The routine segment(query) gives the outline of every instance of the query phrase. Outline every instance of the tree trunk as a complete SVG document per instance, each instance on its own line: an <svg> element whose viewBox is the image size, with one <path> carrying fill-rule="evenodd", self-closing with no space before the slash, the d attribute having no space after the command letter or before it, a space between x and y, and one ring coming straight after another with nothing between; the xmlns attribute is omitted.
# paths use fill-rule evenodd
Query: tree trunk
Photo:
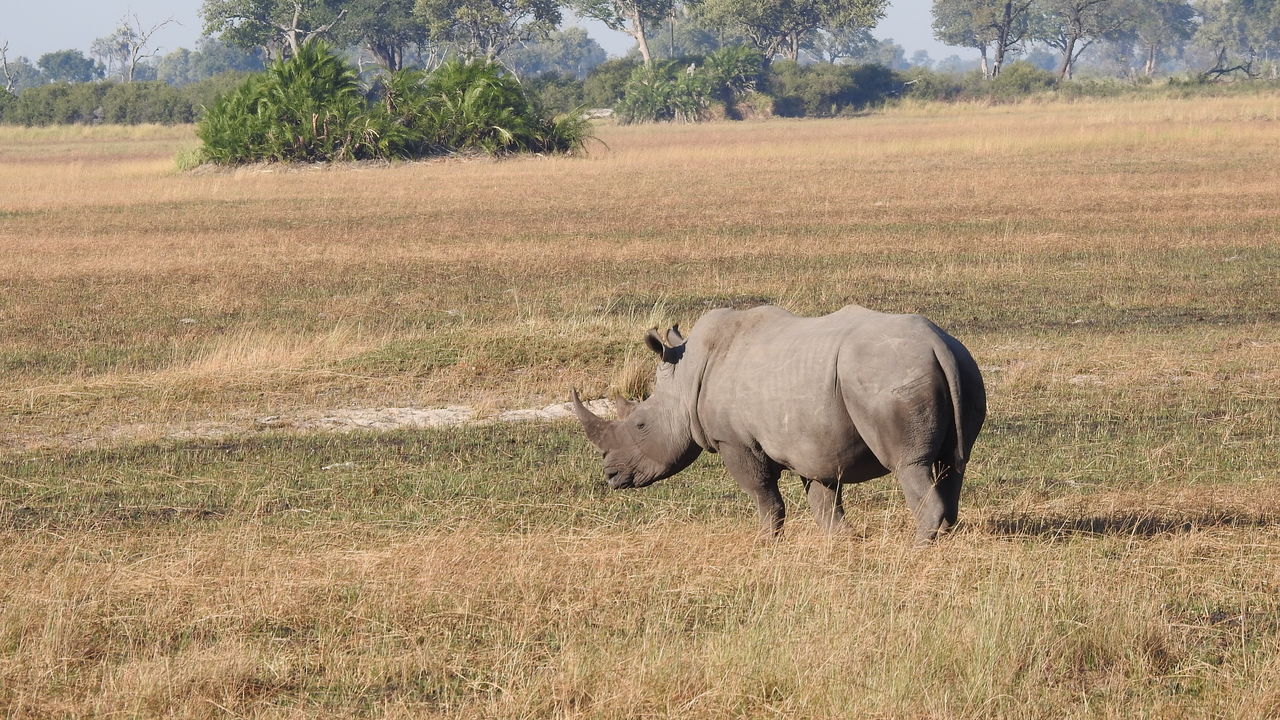
<svg viewBox="0 0 1280 720"><path fill-rule="evenodd" d="M6 41L0 48L0 67L3 71L5 82L4 93L14 94L13 89L16 85L17 78L15 73L10 70L7 60L8 43Z"/></svg>
<svg viewBox="0 0 1280 720"><path fill-rule="evenodd" d="M1007 0L1003 5L1003 18L995 39L995 48L990 77L993 79L998 77L1002 67L1004 58L1009 45L1009 35L1011 31L1012 17L1012 0Z"/></svg>
<svg viewBox="0 0 1280 720"><path fill-rule="evenodd" d="M988 61L986 45L985 45L978 48L980 52L981 70L984 78L990 79L992 76Z"/></svg>
<svg viewBox="0 0 1280 720"><path fill-rule="evenodd" d="M1058 73L1058 81L1060 82L1065 79L1070 79L1072 70L1074 50L1076 42L1076 38L1074 34L1068 37L1063 53L1062 63Z"/></svg>
<svg viewBox="0 0 1280 720"><path fill-rule="evenodd" d="M800 46L800 38L798 33L793 32L788 35L786 42L786 49L784 53L788 59L794 62L798 62Z"/></svg>
<svg viewBox="0 0 1280 720"><path fill-rule="evenodd" d="M644 66L648 67L651 66L651 56L641 14L637 5L632 4L628 11L630 27L627 32L636 40L642 59Z"/></svg>
<svg viewBox="0 0 1280 720"><path fill-rule="evenodd" d="M670 19L669 46L669 59L675 59L675 46L676 12L675 5L673 2Z"/></svg>
<svg viewBox="0 0 1280 720"><path fill-rule="evenodd" d="M389 71L394 72L403 68L403 48L389 44L370 41L366 44L366 48L377 60L383 67Z"/></svg>
<svg viewBox="0 0 1280 720"><path fill-rule="evenodd" d="M1153 41L1152 43L1148 43L1146 57L1144 65L1144 76L1150 79L1154 75L1156 55L1156 45Z"/></svg>

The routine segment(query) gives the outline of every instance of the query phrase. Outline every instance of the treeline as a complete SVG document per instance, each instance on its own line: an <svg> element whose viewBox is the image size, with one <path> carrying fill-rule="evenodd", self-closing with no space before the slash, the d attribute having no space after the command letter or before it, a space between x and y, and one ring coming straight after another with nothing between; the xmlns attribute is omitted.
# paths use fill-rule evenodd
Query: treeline
<svg viewBox="0 0 1280 720"><path fill-rule="evenodd" d="M114 81L73 83L57 82L29 88L17 95L0 93L0 123L34 126L61 124L138 124L142 123L175 124L195 122L218 97L230 90L245 77L245 73L227 72L196 83L176 87L160 81L141 81L129 83Z"/></svg>
<svg viewBox="0 0 1280 720"><path fill-rule="evenodd" d="M934 32L940 42L978 50L983 76L996 78L1010 60L1020 57L1054 73L1058 80L1070 79L1081 69L1092 75L1148 79L1163 74L1205 80L1225 77L1278 79L1280 72L1280 2L1251 0L934 0Z"/></svg>
<svg viewBox="0 0 1280 720"><path fill-rule="evenodd" d="M1276 79L1280 47L1280 3L1249 0L933 0L933 29L938 40L977 51L977 59L933 58L871 35L889 0L686 0L449 0L204 0L201 11L206 35L195 50L155 51L150 38L167 22L147 27L135 16L92 44L89 54L65 49L30 59L10 58L0 42L0 122L31 124L74 122L190 122L246 73L264 70L272 60L292 56L309 40L322 39L341 50L367 90L376 86L380 76L410 67L429 71L450 60L495 62L536 93L545 107L566 111L581 107L615 108L624 120L687 120L758 115L814 115L847 112L905 95L938 99L1007 98L1052 87L1069 95L1111 91L1099 84L1070 84L1071 79L1118 79L1136 85L1160 75L1194 83L1220 79ZM606 52L580 28L558 29L567 9L630 34L636 44L627 57L606 61ZM752 56L750 79L733 79L731 64Z"/></svg>

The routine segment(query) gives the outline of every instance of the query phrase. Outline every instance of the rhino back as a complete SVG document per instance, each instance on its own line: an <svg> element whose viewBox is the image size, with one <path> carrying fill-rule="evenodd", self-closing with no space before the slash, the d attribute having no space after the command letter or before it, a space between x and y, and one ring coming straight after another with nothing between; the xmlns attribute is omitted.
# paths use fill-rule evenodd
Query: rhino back
<svg viewBox="0 0 1280 720"><path fill-rule="evenodd" d="M743 311L726 311L714 318L699 349L707 355L697 407L698 416L711 447L728 441L756 448L779 463L807 477L830 478L853 475L854 481L884 475L895 460L896 447L915 439L893 437L894 416L901 414L903 405L948 404L939 392L946 389L933 353L940 340L936 327L918 316L884 314L853 305L817 319L797 317L779 308L766 307ZM700 320L694 336L703 328Z"/></svg>

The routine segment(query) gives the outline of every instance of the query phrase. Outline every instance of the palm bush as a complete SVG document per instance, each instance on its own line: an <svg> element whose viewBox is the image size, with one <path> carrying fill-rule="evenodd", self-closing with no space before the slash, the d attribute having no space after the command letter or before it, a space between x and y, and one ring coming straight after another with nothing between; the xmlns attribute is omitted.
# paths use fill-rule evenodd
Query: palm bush
<svg viewBox="0 0 1280 720"><path fill-rule="evenodd" d="M320 43L308 43L292 58L273 64L266 72L251 77L208 109L198 128L206 160L222 163L410 158L447 152L474 150L494 154L517 152L573 152L581 149L590 134L590 125L576 112L555 119L547 114L517 80L492 63L447 63L431 74L408 70L390 74L381 81L372 101L365 97L354 70Z"/></svg>
<svg viewBox="0 0 1280 720"><path fill-rule="evenodd" d="M512 152L569 152L581 149L589 133L589 124L581 118L581 112L572 112L558 118L550 118L532 94L528 93L515 77L504 73L498 65L482 61L470 62L452 61L443 65L428 77L425 84L430 124L420 129L433 138L436 146L445 149L476 149L493 154Z"/></svg>
<svg viewBox="0 0 1280 720"><path fill-rule="evenodd" d="M657 63L650 67L637 67L625 86L623 97L615 109L623 123L657 122L661 121L696 122L720 115L714 110L717 104L722 105L726 116L741 117L735 105L756 88L760 81L764 59L755 51L749 48L729 46L710 54L701 60Z"/></svg>
<svg viewBox="0 0 1280 720"><path fill-rule="evenodd" d="M705 56L703 65L712 85L716 87L718 95L724 102L732 102L757 89L762 77L764 65L763 56L755 49L745 46L726 46Z"/></svg>
<svg viewBox="0 0 1280 720"><path fill-rule="evenodd" d="M707 74L699 71L687 72L680 62L667 62L636 68L626 86L623 98L615 109L622 123L636 123L666 121L695 122L702 120L707 112L713 99L713 86Z"/></svg>
<svg viewBox="0 0 1280 720"><path fill-rule="evenodd" d="M396 126L388 121L383 113L371 112L360 89L355 71L320 42L305 43L293 57L273 63L264 74L253 76L207 111L197 130L208 159L217 162L348 160L385 157L403 141Z"/></svg>

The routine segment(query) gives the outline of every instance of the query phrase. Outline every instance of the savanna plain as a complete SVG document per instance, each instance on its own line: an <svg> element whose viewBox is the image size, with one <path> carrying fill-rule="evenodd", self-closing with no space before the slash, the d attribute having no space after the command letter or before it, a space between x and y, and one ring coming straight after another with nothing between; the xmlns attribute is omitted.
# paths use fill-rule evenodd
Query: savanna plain
<svg viewBox="0 0 1280 720"><path fill-rule="evenodd" d="M1275 94L1209 99L899 108L850 119L600 129L588 156L179 172L172 158L195 143L192 128L0 129L0 710L5 717L876 718L1274 718L1280 713L1280 100ZM848 490L849 532L829 538L808 518L798 480L784 477L791 515L781 542L758 542L753 507L712 456L645 491L607 492L596 455L571 420L336 432L310 421L339 410L468 406L476 420L565 400L574 385L590 396L641 391L651 364L640 340L645 328L679 321L688 329L707 308L768 303L815 315L853 302L884 311L924 313L968 345L986 374L991 409L969 470L957 531L929 547L913 547L910 514L892 478Z"/></svg>

